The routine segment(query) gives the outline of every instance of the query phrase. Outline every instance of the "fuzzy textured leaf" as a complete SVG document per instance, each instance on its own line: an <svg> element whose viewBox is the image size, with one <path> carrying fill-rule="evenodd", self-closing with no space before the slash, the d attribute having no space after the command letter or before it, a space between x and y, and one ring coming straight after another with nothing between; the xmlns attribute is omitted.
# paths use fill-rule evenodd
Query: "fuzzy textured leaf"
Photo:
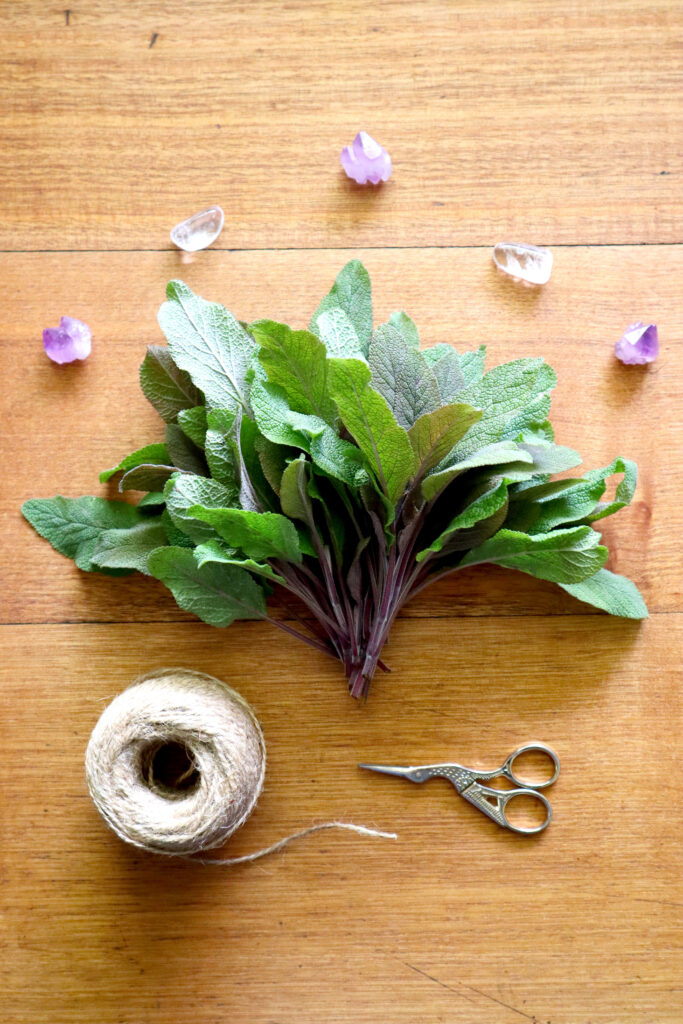
<svg viewBox="0 0 683 1024"><path fill-rule="evenodd" d="M454 446L479 419L482 412L466 404L453 404L443 406L420 417L407 433L415 455L414 472L416 476L421 476L442 461Z"/></svg>
<svg viewBox="0 0 683 1024"><path fill-rule="evenodd" d="M520 532L503 529L480 546L468 552L460 563L461 567L489 562L508 568L519 570L541 579L567 584L578 583L596 573L605 563L608 553L607 548L599 544L600 535L587 526L580 526L572 529L556 530L549 533L531 536Z"/></svg>
<svg viewBox="0 0 683 1024"><path fill-rule="evenodd" d="M296 563L301 562L301 552L297 533L291 521L284 516L276 513L260 513L242 509L210 508L197 504L188 510L188 514L203 523L209 524L223 540L256 561L268 558L274 558Z"/></svg>
<svg viewBox="0 0 683 1024"><path fill-rule="evenodd" d="M289 406L293 411L313 415L332 425L336 422L336 408L327 390L327 352L324 344L309 331L293 331L286 325L262 319L250 325L253 335L260 348L259 359L266 371L271 382L282 387L287 397Z"/></svg>
<svg viewBox="0 0 683 1024"><path fill-rule="evenodd" d="M198 448L203 449L205 445L205 440L207 429L207 411L205 406L197 406L179 412L177 421L184 433Z"/></svg>
<svg viewBox="0 0 683 1024"><path fill-rule="evenodd" d="M129 529L140 523L145 522L147 517L136 507L123 502L114 502L98 497L69 498L58 496L48 499L30 499L23 504L22 513L35 530L63 555L74 560L78 568L87 571L97 571L97 566L93 564L92 557L100 536L107 531Z"/></svg>
<svg viewBox="0 0 683 1024"><path fill-rule="evenodd" d="M171 281L167 288L167 302L163 304L159 312L159 323L167 339L170 352L177 366L189 373L194 385L204 393L208 405L213 407L250 410L248 395L248 373L257 351L256 343L234 316L219 304L207 302L194 294L188 286L179 281Z"/></svg>
<svg viewBox="0 0 683 1024"><path fill-rule="evenodd" d="M398 330L402 335L404 340L408 346L416 350L420 350L420 342L419 333L416 325L412 319L404 311L393 311L389 319L389 324Z"/></svg>
<svg viewBox="0 0 683 1024"><path fill-rule="evenodd" d="M373 336L369 351L368 360L372 376L371 382L373 389L383 396L400 426L409 429L420 416L432 412L441 405L441 398L436 378L419 352L409 346L399 331L390 324L379 326Z"/></svg>
<svg viewBox="0 0 683 1024"><path fill-rule="evenodd" d="M199 505L209 508L228 508L237 501L238 495L236 489L207 478L187 474L177 476L166 485L165 491L167 510L175 526L197 543L214 538L217 534L207 523L199 521L189 512L193 507Z"/></svg>
<svg viewBox="0 0 683 1024"><path fill-rule="evenodd" d="M317 334L324 345L330 357L366 359L367 354L367 346L363 346L350 319L343 309L337 308L332 308L321 314L317 319L316 328Z"/></svg>
<svg viewBox="0 0 683 1024"><path fill-rule="evenodd" d="M165 530L160 516L156 516L127 529L113 529L100 534L91 558L93 566L99 569L132 569L148 575L147 560L151 552L167 543Z"/></svg>
<svg viewBox="0 0 683 1024"><path fill-rule="evenodd" d="M432 500L447 486L461 474L471 469L487 467L515 465L523 463L533 467L533 456L519 447L515 442L506 441L492 444L463 459L454 459L452 454L439 465L434 472L426 477L422 484L422 494L427 501Z"/></svg>
<svg viewBox="0 0 683 1024"><path fill-rule="evenodd" d="M311 320L311 330L315 333L318 320L321 314L336 308L342 309L348 317L359 339L362 353L367 356L373 328L373 317L370 276L364 266L357 260L352 260L344 266L338 275L332 288L319 305Z"/></svg>
<svg viewBox="0 0 683 1024"><path fill-rule="evenodd" d="M219 627L227 626L237 619L250 619L266 617L265 594L249 573L235 566L209 563L199 567L191 551L185 548L173 547L162 547L151 553L148 559L148 567L151 574L169 588L179 606L211 625Z"/></svg>
<svg viewBox="0 0 683 1024"><path fill-rule="evenodd" d="M285 580L266 563L257 561L237 555L234 549L229 547L219 540L213 540L197 546L193 552L195 560L200 568L207 563L217 563L236 566L266 579L273 583L285 584Z"/></svg>
<svg viewBox="0 0 683 1024"><path fill-rule="evenodd" d="M397 422L385 399L370 386L371 372L367 365L357 360L348 360L330 359L330 374L331 390L345 425L365 455L383 492L391 502L395 502L402 493L412 473L414 457L407 433Z"/></svg>
<svg viewBox="0 0 683 1024"><path fill-rule="evenodd" d="M508 425L521 411L539 396L555 386L556 380L553 371L540 359L521 359L495 367L479 381L470 385L458 395L460 401L482 409L482 418L453 453L456 458L464 458L481 448L505 438Z"/></svg>
<svg viewBox="0 0 683 1024"><path fill-rule="evenodd" d="M103 483L108 481L119 472L124 472L144 464L168 464L170 460L166 445L162 443L154 443L145 446L126 456L114 467L100 473L99 480Z"/></svg>
<svg viewBox="0 0 683 1024"><path fill-rule="evenodd" d="M565 590L577 599L601 609L613 615L633 619L642 619L648 617L647 607L636 585L627 578L613 573L605 569L600 569L595 575L575 584L560 584Z"/></svg>
<svg viewBox="0 0 683 1024"><path fill-rule="evenodd" d="M139 372L141 388L145 396L165 422L176 422L179 411L201 404L202 398L201 392L193 383L190 375L176 365L169 350L164 346L148 346L146 355Z"/></svg>

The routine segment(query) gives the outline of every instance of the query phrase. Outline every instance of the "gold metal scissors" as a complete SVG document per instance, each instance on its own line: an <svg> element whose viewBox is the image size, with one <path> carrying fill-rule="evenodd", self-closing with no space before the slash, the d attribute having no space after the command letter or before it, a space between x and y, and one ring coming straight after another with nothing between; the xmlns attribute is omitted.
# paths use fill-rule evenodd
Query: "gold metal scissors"
<svg viewBox="0 0 683 1024"><path fill-rule="evenodd" d="M551 748L542 743L527 743L514 750L500 767L489 772L465 767L456 763L446 763L408 767L368 764L359 764L360 768L405 778L418 784L434 777L444 777L451 781L459 794L500 825L515 833L530 835L543 831L552 820L552 808L545 796L538 791L552 785L558 778L560 771L560 760ZM525 827L515 825L505 816L508 803L521 796L534 798L543 804L546 814L545 820L537 826ZM552 774L541 781L528 781L516 776L513 767L517 758L526 753L539 753L545 756L552 765ZM503 790L482 785L485 781L501 777L508 779L516 788Z"/></svg>

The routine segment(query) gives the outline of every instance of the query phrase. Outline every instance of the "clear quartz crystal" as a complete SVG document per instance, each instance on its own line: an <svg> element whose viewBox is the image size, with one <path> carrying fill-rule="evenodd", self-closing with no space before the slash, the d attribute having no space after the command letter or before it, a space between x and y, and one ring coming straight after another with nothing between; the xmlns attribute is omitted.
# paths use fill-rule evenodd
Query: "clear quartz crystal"
<svg viewBox="0 0 683 1024"><path fill-rule="evenodd" d="M493 260L497 267L506 274L532 284L545 284L549 279L551 274L553 259L552 253L548 250L543 248L526 244L501 242L496 245L493 251Z"/></svg>
<svg viewBox="0 0 683 1024"><path fill-rule="evenodd" d="M224 221L224 215L222 209L218 206L213 206L191 216L174 227L170 234L171 241L179 248L187 252L194 252L204 249L213 243L219 235L223 227Z"/></svg>

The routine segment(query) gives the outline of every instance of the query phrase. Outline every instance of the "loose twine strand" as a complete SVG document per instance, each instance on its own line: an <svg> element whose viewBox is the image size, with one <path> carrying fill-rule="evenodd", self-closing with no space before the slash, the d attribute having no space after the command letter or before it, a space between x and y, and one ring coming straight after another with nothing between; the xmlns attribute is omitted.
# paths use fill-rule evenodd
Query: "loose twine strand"
<svg viewBox="0 0 683 1024"><path fill-rule="evenodd" d="M200 858L195 855L223 844L250 816L262 790L266 767L265 741L254 712L240 694L215 677L183 668L159 669L139 678L108 705L93 730L86 753L86 776L93 802L111 829L124 841L149 851L197 860L201 863L228 866L254 861L279 851L293 841L326 829L343 829L367 837L397 839L396 834L337 820L313 825L252 853L234 858ZM159 755L172 748L185 754L185 763L169 782L159 768Z"/></svg>

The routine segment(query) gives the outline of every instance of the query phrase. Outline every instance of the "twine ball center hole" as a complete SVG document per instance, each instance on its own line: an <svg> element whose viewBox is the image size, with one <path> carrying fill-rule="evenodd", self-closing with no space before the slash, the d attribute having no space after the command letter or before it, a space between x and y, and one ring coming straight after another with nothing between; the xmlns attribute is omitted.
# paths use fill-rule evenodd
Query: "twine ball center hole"
<svg viewBox="0 0 683 1024"><path fill-rule="evenodd" d="M192 752L182 741L154 742L143 750L141 757L141 775L146 785L156 793L168 799L177 799L187 796L198 788L200 780L200 773Z"/></svg>

